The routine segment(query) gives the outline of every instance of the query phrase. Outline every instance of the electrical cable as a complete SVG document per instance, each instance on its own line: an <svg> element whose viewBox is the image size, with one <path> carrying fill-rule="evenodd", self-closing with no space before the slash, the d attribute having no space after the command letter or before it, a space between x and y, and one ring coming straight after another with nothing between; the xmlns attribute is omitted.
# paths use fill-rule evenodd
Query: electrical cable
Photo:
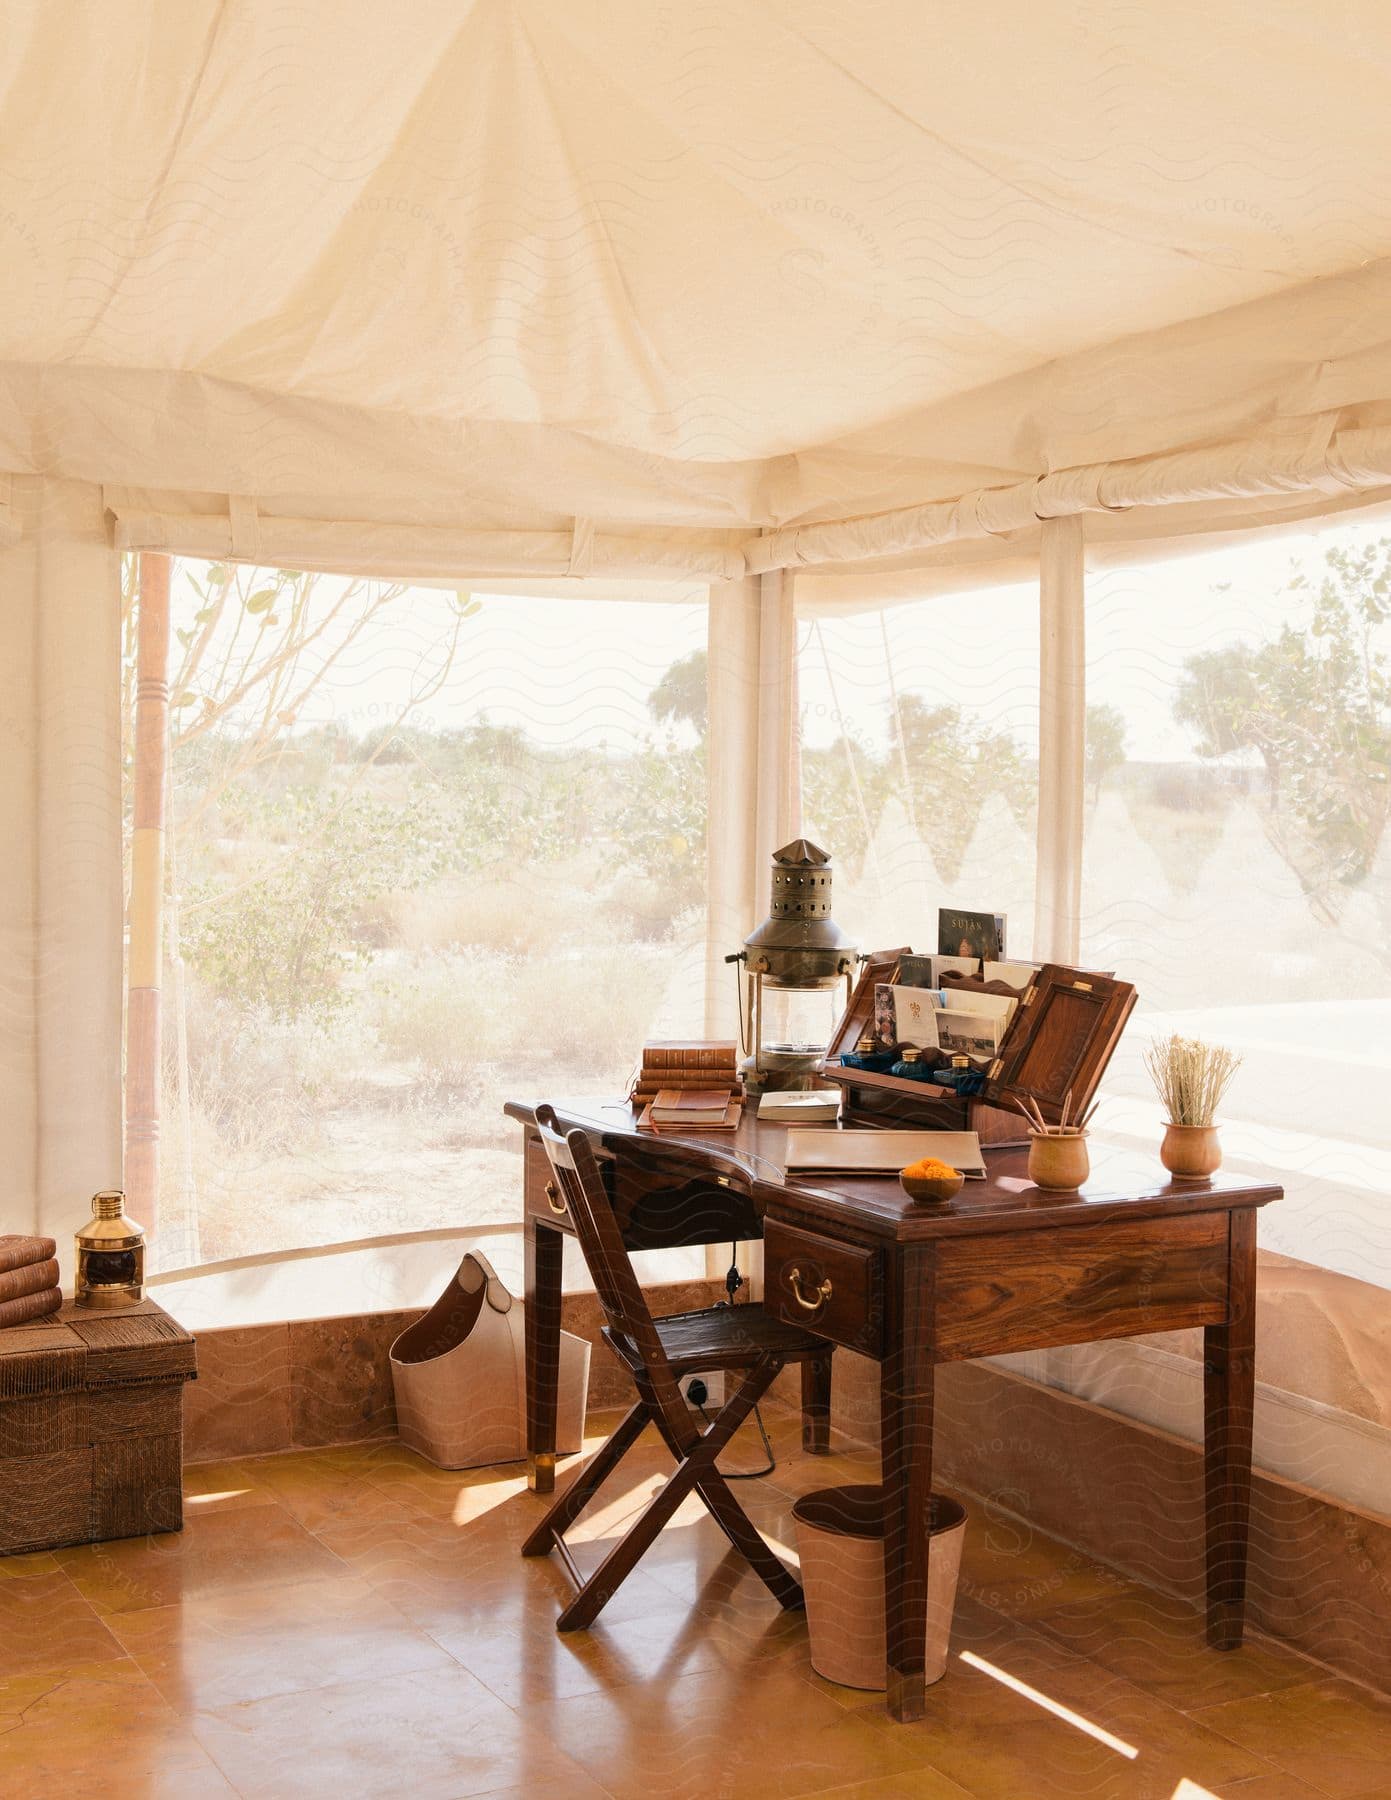
<svg viewBox="0 0 1391 1800"><path fill-rule="evenodd" d="M721 1470L725 1480L731 1482L764 1478L776 1470L776 1458L761 1413L761 1407L756 1402L753 1413L767 1458L766 1466L758 1469L733 1473ZM727 1298L721 1305L734 1306L736 1293L746 1284L737 1264L737 1243L731 1243L731 1264L725 1279ZM692 1401L707 1425L712 1423L702 1401ZM702 1394L708 1392L701 1383Z"/></svg>

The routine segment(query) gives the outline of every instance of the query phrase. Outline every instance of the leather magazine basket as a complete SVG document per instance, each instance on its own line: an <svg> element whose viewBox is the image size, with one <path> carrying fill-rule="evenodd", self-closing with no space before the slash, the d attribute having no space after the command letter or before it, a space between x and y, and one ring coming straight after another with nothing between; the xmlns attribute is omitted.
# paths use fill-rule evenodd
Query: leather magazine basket
<svg viewBox="0 0 1391 1800"><path fill-rule="evenodd" d="M523 1307L480 1254L469 1252L432 1308L392 1342L390 1357L400 1440L410 1448L442 1468L465 1468L525 1458ZM590 1353L589 1342L562 1330L557 1421L557 1453L574 1454L583 1447Z"/></svg>

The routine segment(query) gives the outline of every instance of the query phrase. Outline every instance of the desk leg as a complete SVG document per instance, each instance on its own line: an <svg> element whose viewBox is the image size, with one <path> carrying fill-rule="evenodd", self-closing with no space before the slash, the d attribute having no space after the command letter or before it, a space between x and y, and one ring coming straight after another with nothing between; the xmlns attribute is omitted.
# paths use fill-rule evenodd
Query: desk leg
<svg viewBox="0 0 1391 1800"><path fill-rule="evenodd" d="M1227 1323L1204 1328L1206 1586L1207 1596L1206 1638L1217 1649L1235 1649L1242 1643L1251 1479L1256 1287L1255 1210L1244 1208L1230 1212Z"/></svg>
<svg viewBox="0 0 1391 1800"><path fill-rule="evenodd" d="M825 1358L802 1363L801 1370L802 1448L805 1453L816 1455L829 1455L829 1436L832 1384L832 1362L829 1353Z"/></svg>
<svg viewBox="0 0 1391 1800"><path fill-rule="evenodd" d="M529 1487L538 1495L554 1491L556 1456L556 1419L559 1372L561 1293L564 1234L530 1217L525 1226L525 1387Z"/></svg>
<svg viewBox="0 0 1391 1800"><path fill-rule="evenodd" d="M925 1714L924 1675L933 1447L934 1364L932 1334L935 1251L930 1245L900 1248L892 1257L886 1308L886 1342L890 1351L881 1368L881 1411L886 1617L887 1700L890 1715L897 1721L914 1721Z"/></svg>

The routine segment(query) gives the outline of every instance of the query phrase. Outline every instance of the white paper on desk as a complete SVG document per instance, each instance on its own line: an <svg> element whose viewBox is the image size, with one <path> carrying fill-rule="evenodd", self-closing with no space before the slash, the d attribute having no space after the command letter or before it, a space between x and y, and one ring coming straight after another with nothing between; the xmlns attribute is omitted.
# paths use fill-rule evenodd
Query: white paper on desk
<svg viewBox="0 0 1391 1800"><path fill-rule="evenodd" d="M984 1176L985 1165L977 1133L923 1130L832 1129L790 1128L787 1134L786 1167L789 1172L896 1173L923 1157L935 1157L966 1175Z"/></svg>
<svg viewBox="0 0 1391 1800"><path fill-rule="evenodd" d="M822 1123L834 1123L838 1116L841 1096L837 1090L815 1090L802 1092L773 1091L762 1094L758 1099L757 1110L759 1118L779 1122L811 1124Z"/></svg>

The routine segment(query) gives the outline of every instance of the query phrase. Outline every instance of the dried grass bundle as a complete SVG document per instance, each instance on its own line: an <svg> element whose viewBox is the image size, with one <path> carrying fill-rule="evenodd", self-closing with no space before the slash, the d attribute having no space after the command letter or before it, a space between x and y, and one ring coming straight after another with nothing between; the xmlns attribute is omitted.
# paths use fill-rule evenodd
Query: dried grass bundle
<svg viewBox="0 0 1391 1800"><path fill-rule="evenodd" d="M1167 1112L1169 1123L1182 1126L1209 1126L1243 1059L1228 1048L1175 1034L1167 1038L1153 1040L1144 1053L1144 1062Z"/></svg>

